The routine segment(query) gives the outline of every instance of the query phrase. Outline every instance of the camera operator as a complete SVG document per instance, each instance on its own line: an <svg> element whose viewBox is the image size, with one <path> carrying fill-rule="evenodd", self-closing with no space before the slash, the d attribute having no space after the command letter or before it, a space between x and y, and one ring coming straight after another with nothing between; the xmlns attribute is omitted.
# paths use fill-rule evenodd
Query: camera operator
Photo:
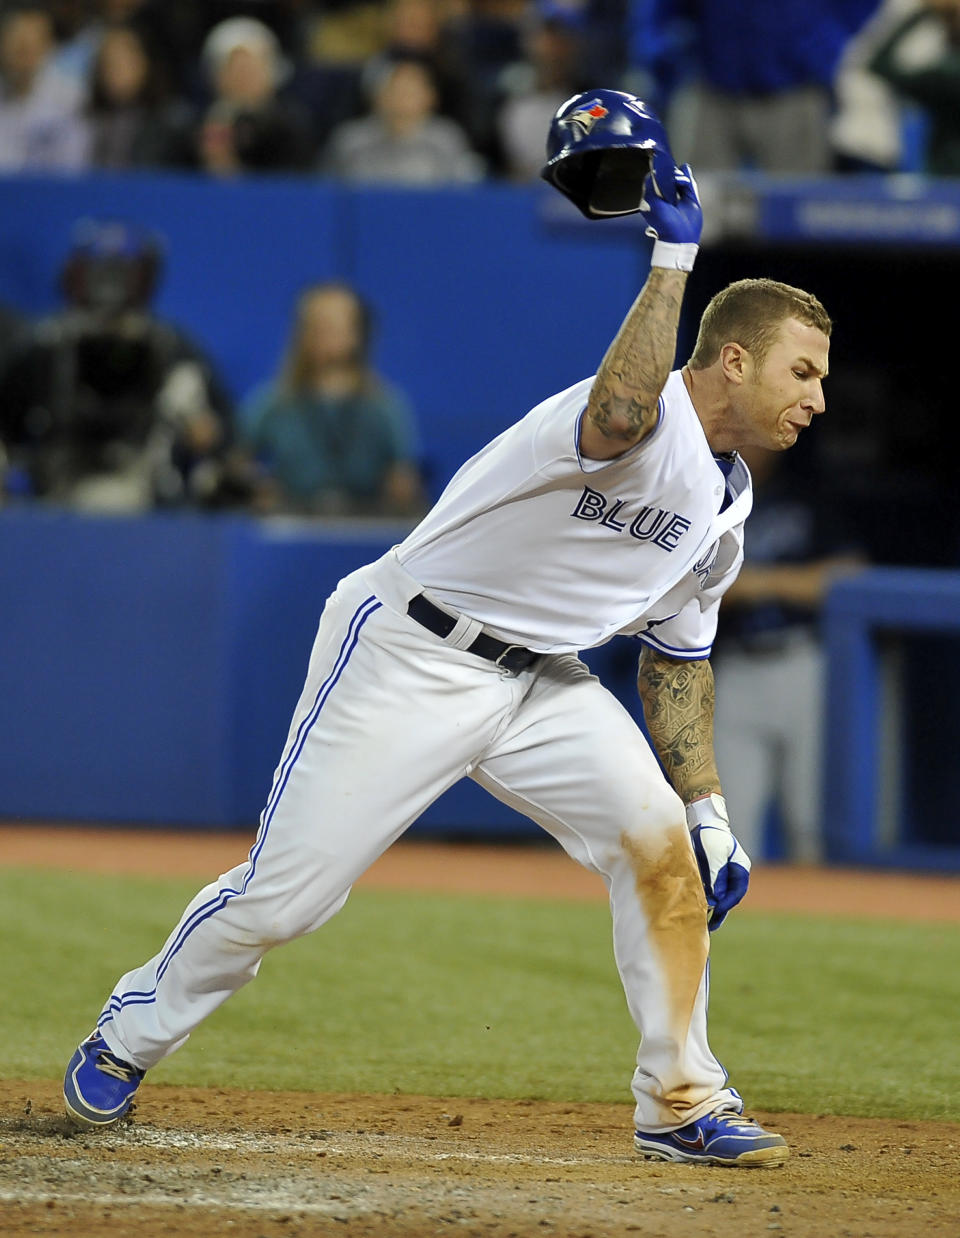
<svg viewBox="0 0 960 1238"><path fill-rule="evenodd" d="M134 511L187 503L222 506L228 492L230 403L208 360L179 327L155 317L150 307L162 266L162 247L156 236L120 222L87 220L80 222L60 279L67 306L37 323L7 362L0 380L0 434L7 456L6 490L85 510Z"/></svg>

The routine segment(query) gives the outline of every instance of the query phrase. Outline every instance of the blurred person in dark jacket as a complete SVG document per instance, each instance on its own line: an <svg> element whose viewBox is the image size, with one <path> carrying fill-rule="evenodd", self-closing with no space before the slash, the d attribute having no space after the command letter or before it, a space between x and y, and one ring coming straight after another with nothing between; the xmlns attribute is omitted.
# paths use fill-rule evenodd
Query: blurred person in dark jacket
<svg viewBox="0 0 960 1238"><path fill-rule="evenodd" d="M924 170L934 175L960 176L960 0L919 0L917 7L900 21L873 55L868 68L892 87L901 98L919 106L928 118L929 128L925 143Z"/></svg>
<svg viewBox="0 0 960 1238"><path fill-rule="evenodd" d="M209 359L181 328L154 315L151 304L163 261L159 237L122 222L86 220L79 224L61 275L66 307L33 325L10 355L0 380L0 440L4 444L8 471L19 493L78 509L134 512L184 503L218 505L230 488L230 401Z"/></svg>
<svg viewBox="0 0 960 1238"><path fill-rule="evenodd" d="M524 58L505 68L497 82L502 98L497 110L496 123L504 173L518 182L538 179L544 160L544 135L549 129L555 113L567 98L591 87L582 77L584 43L581 16L559 4L541 4L530 16L524 30Z"/></svg>
<svg viewBox="0 0 960 1238"><path fill-rule="evenodd" d="M524 59L524 27L533 6L531 0L469 0L464 4L452 7L445 22L444 33L450 63L462 86L464 107L463 122L473 145L485 159L487 165L498 172L502 170L502 157L496 127L496 115L501 96L500 85L501 73Z"/></svg>
<svg viewBox="0 0 960 1238"><path fill-rule="evenodd" d="M56 66L82 86L89 82L98 48L105 32L113 27L132 26L139 32L150 51L153 69L171 96L197 102L200 51L205 33L222 17L235 14L241 5L231 4L232 13L218 12L215 16L210 0L48 0L60 40L54 57Z"/></svg>
<svg viewBox="0 0 960 1238"><path fill-rule="evenodd" d="M93 168L120 169L136 167L183 166L191 162L190 134L193 121L192 111L184 101L167 97L156 62L137 27L132 25L117 25L103 31L93 62L89 101L85 116L89 145L88 162Z"/></svg>
<svg viewBox="0 0 960 1238"><path fill-rule="evenodd" d="M214 95L199 124L196 136L198 165L213 175L228 176L246 172L294 172L307 170L315 160L310 118L300 104L279 94L290 70L283 56L277 38L268 26L254 18L234 17L221 22L208 33L201 54Z"/></svg>

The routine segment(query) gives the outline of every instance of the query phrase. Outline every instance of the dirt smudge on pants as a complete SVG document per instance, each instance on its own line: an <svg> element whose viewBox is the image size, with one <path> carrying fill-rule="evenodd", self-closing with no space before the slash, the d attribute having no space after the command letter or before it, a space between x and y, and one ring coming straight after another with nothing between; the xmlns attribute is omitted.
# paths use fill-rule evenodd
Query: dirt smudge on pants
<svg viewBox="0 0 960 1238"><path fill-rule="evenodd" d="M684 1045L709 953L706 900L687 831L682 827L654 840L642 839L624 830L620 842L633 870L636 891L646 914L651 942L658 955L664 971L668 993L669 1020L678 1044Z"/></svg>

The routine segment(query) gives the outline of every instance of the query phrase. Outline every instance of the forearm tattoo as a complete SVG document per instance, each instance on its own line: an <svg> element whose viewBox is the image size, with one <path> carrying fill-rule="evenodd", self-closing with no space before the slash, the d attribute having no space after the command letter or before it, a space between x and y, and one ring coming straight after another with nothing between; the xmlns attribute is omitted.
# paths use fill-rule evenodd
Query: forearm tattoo
<svg viewBox="0 0 960 1238"><path fill-rule="evenodd" d="M655 423L659 396L675 359L680 311L686 279L686 273L653 267L644 288L618 332L600 366L590 399L590 417L605 438L634 441L642 437Z"/></svg>
<svg viewBox="0 0 960 1238"><path fill-rule="evenodd" d="M663 658L648 649L644 650L638 669L638 688L650 737L672 784L685 803L704 795L721 792L713 747L713 722L715 690L712 668L708 660L680 661Z"/></svg>

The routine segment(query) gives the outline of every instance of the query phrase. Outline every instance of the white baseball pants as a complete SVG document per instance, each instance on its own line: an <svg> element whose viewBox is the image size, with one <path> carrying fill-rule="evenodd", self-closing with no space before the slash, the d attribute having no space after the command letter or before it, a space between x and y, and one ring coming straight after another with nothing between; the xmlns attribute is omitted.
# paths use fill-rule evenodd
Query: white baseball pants
<svg viewBox="0 0 960 1238"><path fill-rule="evenodd" d="M466 774L550 832L574 859L603 878L610 892L615 956L629 1009L642 1036L633 1082L637 1126L654 1132L677 1128L721 1106L738 1110L742 1104L708 1046L706 1031L708 937L705 903L680 800L668 785L644 737L627 712L574 655L549 655L516 677L441 640L406 616L406 602L419 588L390 555L343 580L323 611L306 681L249 858L197 893L157 956L120 979L99 1020L104 1040L122 1058L145 1070L176 1049L205 1017L254 976L267 949L316 929L343 906L353 882L445 790Z"/></svg>

